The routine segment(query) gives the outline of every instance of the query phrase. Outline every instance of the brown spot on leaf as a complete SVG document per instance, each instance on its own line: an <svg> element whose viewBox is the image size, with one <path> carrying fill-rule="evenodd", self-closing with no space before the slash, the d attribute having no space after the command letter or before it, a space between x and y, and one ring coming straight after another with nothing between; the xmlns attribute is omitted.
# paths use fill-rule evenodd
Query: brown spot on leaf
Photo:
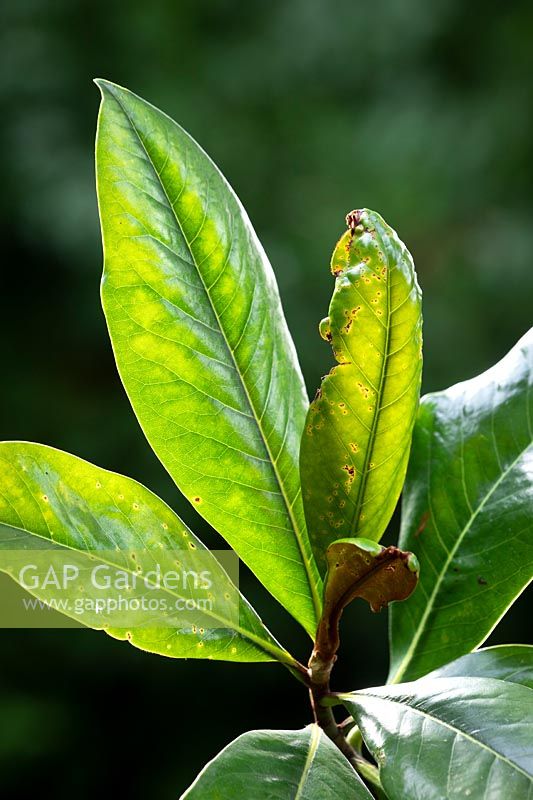
<svg viewBox="0 0 533 800"><path fill-rule="evenodd" d="M353 210L346 215L346 224L348 228L349 228L353 235L355 228L359 225L361 221L362 211L360 210Z"/></svg>
<svg viewBox="0 0 533 800"><path fill-rule="evenodd" d="M355 476L355 468L351 465L345 464L342 468L347 474L348 478L347 480L347 484L346 484L348 488L351 486L354 480Z"/></svg>
<svg viewBox="0 0 533 800"><path fill-rule="evenodd" d="M482 576L478 576L477 580L478 584L482 586L487 585L488 582Z"/></svg>

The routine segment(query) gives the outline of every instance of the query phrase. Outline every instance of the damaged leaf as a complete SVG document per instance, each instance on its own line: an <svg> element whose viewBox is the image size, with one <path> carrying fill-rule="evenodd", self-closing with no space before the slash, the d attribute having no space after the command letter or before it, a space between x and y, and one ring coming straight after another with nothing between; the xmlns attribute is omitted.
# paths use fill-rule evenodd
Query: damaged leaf
<svg viewBox="0 0 533 800"><path fill-rule="evenodd" d="M21 573L13 569L11 551L30 552L41 549L68 550L75 565L98 564L115 571L132 570L132 562L137 564L137 577L142 578L138 554L145 550L163 559L165 552L193 550L199 552L221 596L234 597L237 590L214 556L175 513L158 497L134 480L98 467L72 455L43 445L21 442L0 442L0 571L22 584ZM239 614L225 620L209 609L205 613L212 623L207 629L164 624L164 612L154 613L153 624L133 626L130 630L112 625L113 616L101 611L101 624L90 625L142 650L168 657L253 662L278 660L290 667L297 663L274 639L244 597L239 595ZM170 605L191 597L173 585L165 591L164 602ZM35 597L48 603L53 582L34 587L24 586ZM75 602L63 586L62 599L69 597L71 607L61 607L62 613L86 623L75 611ZM85 582L84 591L89 593L96 585ZM102 551L102 559L95 560L94 551Z"/></svg>
<svg viewBox="0 0 533 800"><path fill-rule="evenodd" d="M374 612L380 611L391 602L407 599L417 585L419 567L417 558L413 553L402 551L395 547L383 547L373 541L364 539L341 539L330 545L326 553L328 568L325 584L324 603L324 610L317 633L316 650L322 658L328 658L335 653L339 645L339 621L345 607L354 599L358 597L367 601Z"/></svg>
<svg viewBox="0 0 533 800"><path fill-rule="evenodd" d="M325 378L308 413L301 446L300 466L305 513L312 546L322 573L326 570L326 548L343 534L379 540L386 528L396 505L404 479L419 396L422 361L421 349L422 341L421 297L411 256L396 234L377 213L364 209L347 215L348 228L339 241L332 256L331 268L336 280L328 317L319 324L322 337L331 343L337 364Z"/></svg>

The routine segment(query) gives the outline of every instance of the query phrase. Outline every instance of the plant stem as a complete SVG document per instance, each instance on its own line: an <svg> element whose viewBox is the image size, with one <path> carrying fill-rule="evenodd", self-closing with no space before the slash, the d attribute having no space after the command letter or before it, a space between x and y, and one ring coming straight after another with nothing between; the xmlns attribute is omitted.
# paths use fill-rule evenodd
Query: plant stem
<svg viewBox="0 0 533 800"><path fill-rule="evenodd" d="M381 794L382 789L378 769L364 758L348 741L341 727L337 724L330 704L326 704L328 697L331 701L330 680L330 675L336 660L336 653L331 653L324 659L315 647L309 661L308 670L310 699L315 721L338 748L362 777L366 780Z"/></svg>

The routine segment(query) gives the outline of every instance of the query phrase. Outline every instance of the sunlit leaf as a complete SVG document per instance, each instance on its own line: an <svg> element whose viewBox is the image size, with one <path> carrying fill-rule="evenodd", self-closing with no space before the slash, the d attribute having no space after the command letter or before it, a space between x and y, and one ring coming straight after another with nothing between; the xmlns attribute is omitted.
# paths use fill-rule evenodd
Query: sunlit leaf
<svg viewBox="0 0 533 800"><path fill-rule="evenodd" d="M332 541L347 536L379 540L391 518L403 484L418 401L421 373L421 297L411 256L396 234L377 213L365 209L348 214L349 229L339 240L332 257L331 268L336 280L328 317L320 324L320 332L331 344L337 364L324 379L308 413L302 441L300 464L305 513L313 549L322 571L326 569L325 551Z"/></svg>
<svg viewBox="0 0 533 800"><path fill-rule="evenodd" d="M136 481L97 467L69 454L41 445L19 442L2 442L0 448L0 570L11 573L2 559L2 552L38 548L45 540L55 547L62 547L81 554L102 551L116 554L115 566L124 569L124 557L140 549L159 551L162 547L172 551L195 549L202 550L217 581L217 592L234 591L229 578L212 555L165 503ZM281 661L290 666L295 660L277 644L246 600L241 596L237 625L213 618L213 628L204 630L134 627L129 630L105 629L114 637L128 640L139 648L171 657L204 658L238 661ZM179 598L179 592L171 591L168 598ZM31 592L39 598L39 589Z"/></svg>
<svg viewBox="0 0 533 800"><path fill-rule="evenodd" d="M299 445L308 403L292 340L285 323L274 275L248 218L232 189L207 155L187 133L162 112L130 92L106 81L97 81L103 96L96 146L98 195L105 254L102 299L119 372L137 417L155 452L192 505L214 526L277 599L313 634L320 609L320 581L307 536L301 497L298 465Z"/></svg>

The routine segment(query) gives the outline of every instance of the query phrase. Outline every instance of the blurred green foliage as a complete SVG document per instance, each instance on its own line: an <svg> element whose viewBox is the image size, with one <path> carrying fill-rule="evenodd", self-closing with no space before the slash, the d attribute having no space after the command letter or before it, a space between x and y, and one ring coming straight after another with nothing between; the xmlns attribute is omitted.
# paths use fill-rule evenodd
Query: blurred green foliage
<svg viewBox="0 0 533 800"><path fill-rule="evenodd" d="M412 250L425 296L425 390L435 390L481 371L503 355L531 324L533 121L533 5L522 0L509 4L434 0L379 0L375 3L316 0L227 1L5 0L0 11L0 61L3 278L0 321L4 374L0 396L0 438L31 439L51 444L135 477L162 494L211 545L220 542L181 500L145 443L117 378L97 295L101 261L93 175L93 139L99 95L89 80L100 75L127 86L167 111L195 136L220 166L243 201L274 265L287 315L311 395L331 363L330 348L318 337L317 322L325 315L333 283L327 263L348 209L365 206L379 210ZM254 727L301 727L309 718L306 696L280 667L182 663L146 656L95 632L3 632L0 666L0 757L4 788L13 798L50 787L56 798L89 798L108 781L120 783L122 795L176 797L207 759L239 732ZM382 681L386 673L385 616L372 617L361 605L346 614L343 653L335 684L346 689ZM244 571L241 583L274 631L292 643L297 655L307 658L308 641ZM523 600L497 634L502 641L518 635L525 608Z"/></svg>

